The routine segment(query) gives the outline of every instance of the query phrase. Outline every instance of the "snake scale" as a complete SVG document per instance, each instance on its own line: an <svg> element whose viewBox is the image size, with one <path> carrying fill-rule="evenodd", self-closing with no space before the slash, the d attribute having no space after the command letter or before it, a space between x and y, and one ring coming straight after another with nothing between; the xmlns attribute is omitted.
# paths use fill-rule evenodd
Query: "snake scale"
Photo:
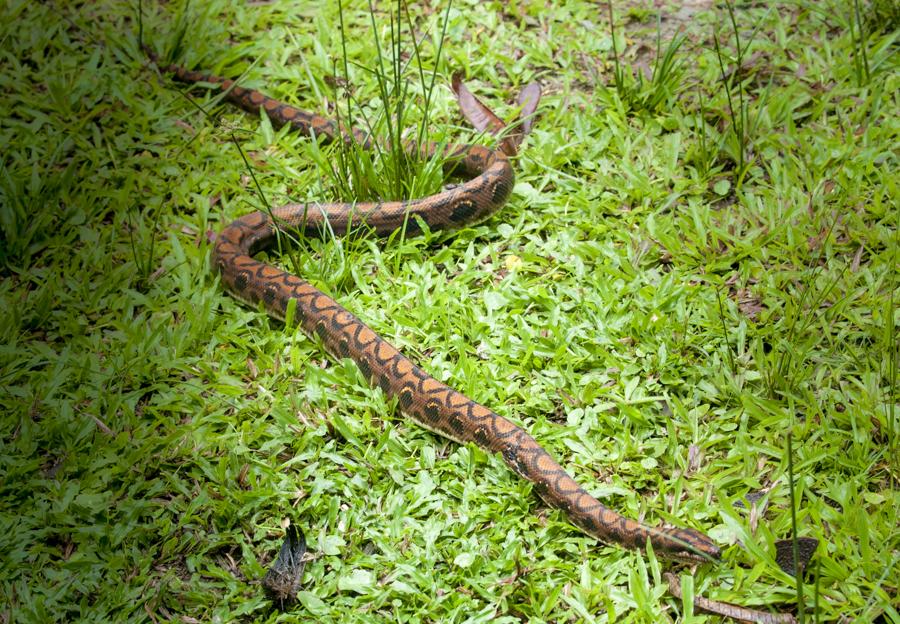
<svg viewBox="0 0 900 624"><path fill-rule="evenodd" d="M690 561L717 560L721 551L709 537L690 528L652 528L616 513L588 494L524 429L451 388L421 369L337 302L300 277L254 259L255 253L273 245L279 230L299 231L301 235L320 236L325 224L336 236L363 225L383 237L403 227L407 235L419 233L419 217L433 230L459 227L490 215L504 204L514 188L514 171L506 155L479 145L445 147L447 173L460 174L469 181L426 198L372 203L290 204L265 212L253 212L228 224L216 239L212 260L227 290L238 299L255 306L262 302L269 315L285 321L289 301L294 299L296 321L307 335L318 338L332 357L352 359L369 382L380 387L387 396L396 398L401 412L424 427L459 443L471 442L491 453L498 453L513 471L530 482L547 505L563 510L575 525L603 542L643 549L649 540L656 552L666 557ZM241 87L232 80L195 71L173 64L161 64L149 48L147 52L161 70L186 83L208 82L222 91L226 99L247 111L257 113L262 109L276 127L287 125L303 133L334 140L342 135L336 122L272 99L258 91Z"/></svg>

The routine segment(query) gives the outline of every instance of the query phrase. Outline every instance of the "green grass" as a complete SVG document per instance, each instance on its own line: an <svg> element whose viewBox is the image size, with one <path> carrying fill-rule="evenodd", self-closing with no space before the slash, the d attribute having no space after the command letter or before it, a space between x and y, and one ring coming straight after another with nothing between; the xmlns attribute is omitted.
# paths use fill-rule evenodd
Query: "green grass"
<svg viewBox="0 0 900 624"><path fill-rule="evenodd" d="M661 109L631 111L610 97L612 42L603 3L572 2L560 7L524 0L514 3L453 3L430 115L440 140L470 139L447 86L456 68L503 117L521 86L539 78L546 88L539 121L525 143L514 196L494 218L453 235L305 241L295 267L436 376L527 427L588 489L630 516L705 529L726 548L723 564L696 569L693 593L757 608L796 609L797 584L774 563L772 542L791 536L793 504L798 534L821 540L803 591L807 621L899 622L900 513L897 393L898 80L895 30L864 29L868 79L859 81L860 35L851 3L833 1L734 6L739 30L747 63L735 75L755 124L738 186L728 136L731 120L712 34L720 26L722 52L735 57L726 8L695 15L678 50L684 85ZM497 457L443 440L406 421L348 362L332 362L317 344L229 298L209 271L210 234L262 202L231 138L232 129L268 202L322 198L326 193L308 140L213 101L202 89L189 92L210 119L148 65L138 49L135 8L125 3L43 4L12 1L0 7L0 146L0 397L0 621L717 622L715 616L689 615L665 590L665 562L594 542L541 502ZM218 0L184 10L183 62L241 80L308 110L329 114L334 92L326 82L342 52L337 8L330 3L231 3ZM277 552L286 518L304 528L311 553L299 605L288 615L271 612L258 583ZM375 54L366 2L344 9L348 59L362 64ZM161 47L170 42L182 4L146 5L143 36ZM644 33L630 25L620 61L631 64L639 40L655 47L656 14L649 13ZM416 29L440 32L443 12L416 8ZM767 492L758 522L734 503L755 492ZM378 84L360 78L356 98L374 100ZM794 491L789 489L787 434L791 434ZM422 61L429 70L434 47L425 45ZM375 21L387 29L387 5Z"/></svg>

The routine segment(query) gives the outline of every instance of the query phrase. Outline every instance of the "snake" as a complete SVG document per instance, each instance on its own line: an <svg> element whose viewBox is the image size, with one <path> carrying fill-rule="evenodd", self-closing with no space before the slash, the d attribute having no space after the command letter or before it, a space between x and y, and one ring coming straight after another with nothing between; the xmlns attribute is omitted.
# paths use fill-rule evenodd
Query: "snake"
<svg viewBox="0 0 900 624"><path fill-rule="evenodd" d="M291 318L311 340L318 340L332 358L353 360L365 379L395 402L402 414L424 428L463 445L472 443L492 454L499 454L511 470L531 483L535 492L551 507L562 510L574 525L604 544L614 544L633 549L645 549L649 542L655 554L689 563L720 560L721 550L710 537L692 528L651 527L615 512L589 493L523 428L428 374L339 303L304 279L254 258L257 253L275 246L281 233L293 232L301 236L322 236L326 230L338 236L362 227L383 238L403 229L407 237L421 232L420 220L432 231L457 229L490 216L504 205L514 189L515 173L507 155L481 145L426 146L425 158L443 150L445 174L465 178L464 182L423 198L352 203L293 203L244 215L224 227L215 240L211 261L225 289L238 300L258 308L261 303L269 315L284 322ZM184 84L206 83L226 100L251 113L265 112L274 127L286 126L319 139L335 141L362 136L359 131L343 131L336 121L302 110L223 77L164 62L147 45L143 48L158 69Z"/></svg>

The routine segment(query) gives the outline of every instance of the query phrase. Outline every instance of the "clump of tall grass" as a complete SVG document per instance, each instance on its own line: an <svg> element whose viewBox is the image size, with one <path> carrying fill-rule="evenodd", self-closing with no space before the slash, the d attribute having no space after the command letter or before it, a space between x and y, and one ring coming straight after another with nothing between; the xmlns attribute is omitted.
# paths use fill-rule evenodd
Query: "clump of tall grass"
<svg viewBox="0 0 900 624"><path fill-rule="evenodd" d="M437 191L443 181L442 152L438 149L430 153L432 104L451 5L449 1L443 16L440 33L435 42L432 66L427 70L423 57L424 36L419 41L405 0L398 0L388 13L388 35L385 41L376 22L375 6L369 1L369 13L375 53L372 64L353 62L348 56L344 9L341 4L338 12L341 37L341 55L335 69L339 74L336 113L344 138L328 148L313 147L312 154L318 165L326 174L336 198L347 202L360 201L396 200L427 195ZM376 93L374 105L359 100L352 81L351 64L373 79Z"/></svg>
<svg viewBox="0 0 900 624"><path fill-rule="evenodd" d="M684 35L677 33L668 42L663 51L660 17L657 16L656 52L653 66L647 77L642 71L634 72L626 69L621 62L618 45L611 2L607 3L613 52L614 72L613 76L615 88L620 100L629 111L658 113L671 103L680 87L683 74L683 59L677 55L685 40Z"/></svg>

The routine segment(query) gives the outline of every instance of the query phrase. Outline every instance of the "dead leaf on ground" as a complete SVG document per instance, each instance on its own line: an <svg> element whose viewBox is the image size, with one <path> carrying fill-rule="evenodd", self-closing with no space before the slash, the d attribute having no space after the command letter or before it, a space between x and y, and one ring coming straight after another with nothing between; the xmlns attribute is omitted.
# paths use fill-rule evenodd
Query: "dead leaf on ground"
<svg viewBox="0 0 900 624"><path fill-rule="evenodd" d="M851 273L855 273L859 270L861 263L862 257L864 250L864 245L861 244L855 254L850 266Z"/></svg>
<svg viewBox="0 0 900 624"><path fill-rule="evenodd" d="M737 303L739 311L751 320L756 320L760 312L765 309L760 298L753 294L749 289L740 288L734 293L733 298Z"/></svg>
<svg viewBox="0 0 900 624"><path fill-rule="evenodd" d="M176 119L174 122L175 125L187 131L189 134L194 135L196 132L193 126L182 120Z"/></svg>
<svg viewBox="0 0 900 624"><path fill-rule="evenodd" d="M256 151L248 151L246 155L249 160L258 168L264 168L268 167L266 156L264 152Z"/></svg>
<svg viewBox="0 0 900 624"><path fill-rule="evenodd" d="M797 576L794 565L793 552L793 540L777 540L774 545L776 550L775 556L776 562L784 572L793 576ZM819 540L815 538L807 537L796 537L798 549L798 565L801 573L806 569L818 546Z"/></svg>
<svg viewBox="0 0 900 624"><path fill-rule="evenodd" d="M694 444L689 445L688 461L687 474L695 473L700 468L701 456L699 447Z"/></svg>
<svg viewBox="0 0 900 624"><path fill-rule="evenodd" d="M328 74L323 77L324 83L333 89L348 89L352 92L353 91L348 80L342 76Z"/></svg>

